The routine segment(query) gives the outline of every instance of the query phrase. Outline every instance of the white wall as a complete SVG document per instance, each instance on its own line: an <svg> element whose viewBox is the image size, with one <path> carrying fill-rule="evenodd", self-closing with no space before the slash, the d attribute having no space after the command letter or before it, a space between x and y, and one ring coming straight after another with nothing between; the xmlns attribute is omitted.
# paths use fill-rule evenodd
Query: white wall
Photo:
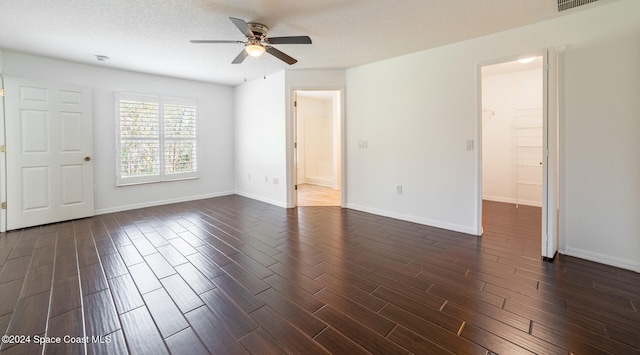
<svg viewBox="0 0 640 355"><path fill-rule="evenodd" d="M369 212L474 234L477 215L474 203L477 193L477 159L475 151L465 151L465 140L476 139L476 63L456 46L432 50L347 70L347 146L347 165L348 207ZM367 140L367 148L357 148L360 140ZM396 194L396 185L403 185L403 195Z"/></svg>
<svg viewBox="0 0 640 355"><path fill-rule="evenodd" d="M561 128L564 132L563 151L564 166L563 183L561 187L565 203L561 208L564 218L562 234L568 236L561 240L561 247L569 254L633 269L640 272L640 42L640 30L636 29L621 35L595 39L591 42L573 46L567 53L566 78L566 120ZM640 5L630 10L639 18Z"/></svg>
<svg viewBox="0 0 640 355"><path fill-rule="evenodd" d="M49 59L5 50L2 54L3 58L3 74L19 77L79 85L91 88L93 96L94 164L94 178L95 208L97 214L168 203L209 197L233 193L234 188L233 169L233 89L226 86L136 73ZM122 91L149 94L195 98L199 104L199 179L121 187L115 187L115 114L114 91Z"/></svg>
<svg viewBox="0 0 640 355"><path fill-rule="evenodd" d="M479 138L478 68L481 64L538 51L546 47L565 46L565 88L561 126L561 219L560 244L561 252L640 271L640 160L638 156L640 149L640 54L640 0L621 0L537 24L347 70L347 159L348 207L479 235L478 151L465 151L465 140ZM357 141L367 139L368 149L358 148ZM403 184L404 195L395 194L397 184Z"/></svg>
<svg viewBox="0 0 640 355"><path fill-rule="evenodd" d="M280 72L268 76L264 79L258 79L235 87L235 170L236 192L241 195L271 203L282 207L286 206L286 178L287 174L286 157L286 150L287 142L285 114L285 72Z"/></svg>
<svg viewBox="0 0 640 355"><path fill-rule="evenodd" d="M345 70L291 70L270 75L263 79L257 79L236 87L234 91L235 97L235 172L236 190L238 194L285 207L294 207L296 203L294 190L295 180L295 172L293 168L294 156L293 144L294 140L293 94L295 90L301 89L316 90L331 89L344 91ZM277 179L278 183L274 184L273 178Z"/></svg>
<svg viewBox="0 0 640 355"><path fill-rule="evenodd" d="M542 170L540 166L520 166L520 180L517 179L517 142L516 135L531 137L534 132L530 129L516 133L516 117L518 110L539 108L539 144L542 145L542 125L543 85L542 68L533 70L525 70L500 74L482 76L482 105L483 109L482 126L482 191L483 199L501 202L540 206L542 202L541 186L542 182ZM520 151L520 161L527 162L535 150L523 147ZM535 182L541 185L516 185L517 181Z"/></svg>
<svg viewBox="0 0 640 355"><path fill-rule="evenodd" d="M331 187L335 187L334 176L334 127L333 102L329 99L325 99L306 97L299 95L297 101L297 123L298 151L299 157L298 164L303 166L299 170L298 183L309 183Z"/></svg>

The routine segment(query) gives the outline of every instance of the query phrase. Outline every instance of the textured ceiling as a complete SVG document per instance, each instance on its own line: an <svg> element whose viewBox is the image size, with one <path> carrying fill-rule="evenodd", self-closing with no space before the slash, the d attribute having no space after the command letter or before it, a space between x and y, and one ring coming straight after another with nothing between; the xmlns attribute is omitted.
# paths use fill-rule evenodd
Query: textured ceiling
<svg viewBox="0 0 640 355"><path fill-rule="evenodd" d="M565 15L574 11L557 12L557 0L134 0L1 0L0 5L0 48L96 65L177 77L234 85L285 69L348 68L476 37ZM244 35L228 20L230 16L269 26L269 36L308 35L314 40L312 45L280 45L274 46L300 61L291 67L269 55L248 59L241 65L231 65L232 61L242 48L241 44L190 44L190 39L219 39L244 40ZM111 59L104 63L96 61L95 55L106 55ZM581 8L587 8L613 1L604 0Z"/></svg>

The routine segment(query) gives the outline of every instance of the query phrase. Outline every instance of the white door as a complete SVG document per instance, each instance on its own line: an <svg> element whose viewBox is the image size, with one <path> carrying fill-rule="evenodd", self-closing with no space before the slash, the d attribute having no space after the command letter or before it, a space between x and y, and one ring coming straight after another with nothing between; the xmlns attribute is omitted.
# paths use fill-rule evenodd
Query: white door
<svg viewBox="0 0 640 355"><path fill-rule="evenodd" d="M92 216L94 212L93 197L93 188L91 91L85 88L12 77L5 77L5 98L7 185L7 230Z"/></svg>
<svg viewBox="0 0 640 355"><path fill-rule="evenodd" d="M298 95L297 91L293 91L293 98L294 105L293 110L293 123L294 141L293 146L294 150L293 169L295 173L294 184L294 200L297 206L297 191L298 185L304 183L304 150L303 141L300 140L301 134L303 127L303 122L299 122L298 111Z"/></svg>
<svg viewBox="0 0 640 355"><path fill-rule="evenodd" d="M5 146L6 142L5 141L5 125L4 94L4 84L1 75L0 78L0 147ZM0 150L0 202L6 202L6 158L5 154L1 148ZM6 209L2 208L0 211L0 232L6 232Z"/></svg>
<svg viewBox="0 0 640 355"><path fill-rule="evenodd" d="M559 166L558 97L558 56L555 50L550 49L545 52L544 88L545 94L543 98L544 102L543 137L543 192L542 215L542 257L546 260L553 260L558 249L558 217L559 203L558 198L559 174Z"/></svg>

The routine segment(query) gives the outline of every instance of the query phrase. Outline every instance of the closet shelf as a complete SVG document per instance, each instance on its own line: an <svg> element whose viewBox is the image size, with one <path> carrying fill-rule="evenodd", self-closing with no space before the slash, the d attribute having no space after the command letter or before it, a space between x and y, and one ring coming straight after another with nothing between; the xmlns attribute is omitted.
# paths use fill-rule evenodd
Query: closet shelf
<svg viewBox="0 0 640 355"><path fill-rule="evenodd" d="M521 200L526 201L532 198L531 194L538 190L542 187L542 166L539 162L542 158L543 149L542 140L543 142L542 108L534 108L530 109L517 109L515 115L515 121L513 126L515 138L516 168L516 207Z"/></svg>

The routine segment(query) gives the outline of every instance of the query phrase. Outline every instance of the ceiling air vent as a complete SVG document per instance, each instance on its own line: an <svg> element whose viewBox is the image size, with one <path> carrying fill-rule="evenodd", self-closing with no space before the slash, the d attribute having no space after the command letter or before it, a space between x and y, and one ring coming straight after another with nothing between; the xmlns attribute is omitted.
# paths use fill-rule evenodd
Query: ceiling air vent
<svg viewBox="0 0 640 355"><path fill-rule="evenodd" d="M564 11L570 9L587 4L594 2L599 0L558 0L558 11Z"/></svg>

